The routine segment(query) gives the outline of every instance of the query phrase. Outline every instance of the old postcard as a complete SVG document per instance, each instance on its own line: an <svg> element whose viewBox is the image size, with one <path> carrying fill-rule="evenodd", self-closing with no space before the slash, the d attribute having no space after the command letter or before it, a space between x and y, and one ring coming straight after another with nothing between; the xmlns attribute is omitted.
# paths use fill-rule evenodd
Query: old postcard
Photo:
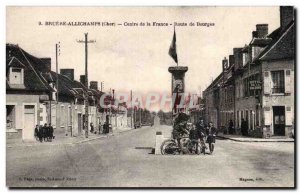
<svg viewBox="0 0 300 193"><path fill-rule="evenodd" d="M63 188L97 187L102 188L234 188L238 187L257 188L295 188L295 183L295 87L296 82L295 63L295 12L293 6L245 7L203 7L199 6L163 7L47 7L7 6L6 11L6 185L11 188L34 188L38 187Z"/></svg>

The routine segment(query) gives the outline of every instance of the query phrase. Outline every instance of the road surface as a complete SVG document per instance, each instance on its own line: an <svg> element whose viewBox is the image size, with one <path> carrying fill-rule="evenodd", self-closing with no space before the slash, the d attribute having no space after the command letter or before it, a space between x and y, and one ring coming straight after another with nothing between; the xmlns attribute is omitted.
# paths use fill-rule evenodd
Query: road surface
<svg viewBox="0 0 300 193"><path fill-rule="evenodd" d="M159 126L155 127L146 127L129 131L112 136L80 144L68 145L42 146L7 148L7 160L6 164L7 180L7 186L12 187L294 187L294 143L258 143L236 142L225 140L216 140L214 155L178 155L174 156L154 155L149 148L155 146L155 131L163 131L163 135L170 135L170 126Z"/></svg>

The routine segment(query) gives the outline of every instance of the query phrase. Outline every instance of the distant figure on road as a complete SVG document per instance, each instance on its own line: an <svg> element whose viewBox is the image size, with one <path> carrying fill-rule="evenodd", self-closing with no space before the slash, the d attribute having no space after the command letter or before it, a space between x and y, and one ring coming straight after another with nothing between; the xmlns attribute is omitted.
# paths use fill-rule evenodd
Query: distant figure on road
<svg viewBox="0 0 300 193"><path fill-rule="evenodd" d="M94 131L94 127L93 123L90 123L90 129L91 127L90 132L93 133Z"/></svg>
<svg viewBox="0 0 300 193"><path fill-rule="evenodd" d="M199 146L199 141L200 137L199 133L200 134L197 130L195 125L193 125L191 131L190 129L189 138L190 139L194 147L195 144L196 148L196 152L194 153L199 154L198 148Z"/></svg>
<svg viewBox="0 0 300 193"><path fill-rule="evenodd" d="M245 121L242 117L241 124L241 132L243 136L247 136L248 134L248 125L247 121Z"/></svg>
<svg viewBox="0 0 300 193"><path fill-rule="evenodd" d="M48 139L47 134L48 136L48 129L47 124L46 122L42 128L42 135L43 141L47 141Z"/></svg>
<svg viewBox="0 0 300 193"><path fill-rule="evenodd" d="M54 134L53 136L54 130L50 122L49 124L48 130L49 134L48 133L49 136L48 137L51 142L52 140L53 138L54 140Z"/></svg>
<svg viewBox="0 0 300 193"><path fill-rule="evenodd" d="M198 134L201 144L204 144L202 145L206 148L205 149L207 148L204 142L205 135L206 131L205 132L205 127L203 119L200 119L199 122L197 122L196 126Z"/></svg>
<svg viewBox="0 0 300 193"><path fill-rule="evenodd" d="M183 136L184 135L188 133L187 128L187 122L189 118L189 116L184 113L180 112L175 119L174 122L172 134L173 137L177 142L179 148L182 149L181 143L180 140Z"/></svg>
<svg viewBox="0 0 300 193"><path fill-rule="evenodd" d="M103 133L102 126L101 122L99 122L98 129L99 134Z"/></svg>
<svg viewBox="0 0 300 193"><path fill-rule="evenodd" d="M210 121L209 125L206 130L207 139L206 143L210 144L209 145L209 148L211 155L214 149L214 146L216 134L217 131L215 127L213 127L213 123L211 122Z"/></svg>
<svg viewBox="0 0 300 193"><path fill-rule="evenodd" d="M107 122L105 122L103 126L103 133L105 134L109 133L109 126Z"/></svg>
<svg viewBox="0 0 300 193"><path fill-rule="evenodd" d="M37 124L34 130L34 136L37 141L39 140L39 136L38 138L39 132L39 127Z"/></svg>
<svg viewBox="0 0 300 193"><path fill-rule="evenodd" d="M38 137L40 142L44 141L43 140L43 126L41 125L39 126Z"/></svg>
<svg viewBox="0 0 300 193"><path fill-rule="evenodd" d="M229 122L228 128L229 134L234 134L234 129L233 122L231 119Z"/></svg>

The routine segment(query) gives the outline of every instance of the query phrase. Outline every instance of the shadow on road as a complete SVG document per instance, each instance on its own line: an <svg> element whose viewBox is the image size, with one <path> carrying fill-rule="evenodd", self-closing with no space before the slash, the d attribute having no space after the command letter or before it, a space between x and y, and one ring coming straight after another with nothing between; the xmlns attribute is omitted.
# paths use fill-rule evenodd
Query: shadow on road
<svg viewBox="0 0 300 193"><path fill-rule="evenodd" d="M155 152L155 148L151 147L135 147L135 149L147 150L151 150L151 152L147 154L154 154Z"/></svg>

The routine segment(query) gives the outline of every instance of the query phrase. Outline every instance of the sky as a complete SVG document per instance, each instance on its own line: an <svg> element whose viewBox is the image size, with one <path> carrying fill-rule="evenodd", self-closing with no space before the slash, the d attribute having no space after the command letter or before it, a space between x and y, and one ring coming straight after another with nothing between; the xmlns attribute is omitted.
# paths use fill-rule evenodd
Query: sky
<svg viewBox="0 0 300 193"><path fill-rule="evenodd" d="M171 92L171 77L167 67L177 65L168 54L174 31L174 26L124 26L124 23L156 22L172 24L176 22L180 23L185 22L187 26L176 26L177 50L179 65L188 67L189 69L185 76L186 92L200 93L218 76L222 69L222 59L233 53L232 48L237 47L242 47L250 42L252 33L255 29L256 24L269 23L269 33L279 27L279 7L7 7L6 16L6 42L16 44L29 53L37 57L52 57L52 70L56 71L55 64L55 44L60 42L59 68L75 68L75 79L79 80L79 76L84 73L84 44L76 42L84 39L84 33L88 33L89 40L97 41L88 45L88 61L89 81L104 81L104 91L114 90L125 92L131 90L135 93L145 94L151 92ZM51 26L39 25L39 23L52 22L56 21L77 22L115 22L116 26ZM188 26L191 22L214 23L212 27L198 26Z"/></svg>

